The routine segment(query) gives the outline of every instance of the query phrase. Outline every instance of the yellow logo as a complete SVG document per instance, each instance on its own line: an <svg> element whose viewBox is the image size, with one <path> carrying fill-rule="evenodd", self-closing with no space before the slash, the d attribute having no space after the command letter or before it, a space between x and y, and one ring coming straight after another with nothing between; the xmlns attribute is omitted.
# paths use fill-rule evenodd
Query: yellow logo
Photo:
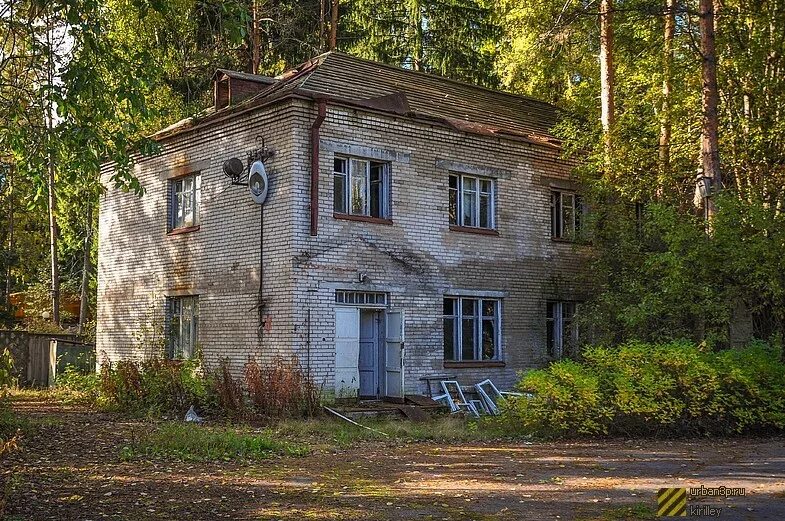
<svg viewBox="0 0 785 521"><path fill-rule="evenodd" d="M658 506L657 517L687 516L687 492L686 488L660 488L657 494Z"/></svg>

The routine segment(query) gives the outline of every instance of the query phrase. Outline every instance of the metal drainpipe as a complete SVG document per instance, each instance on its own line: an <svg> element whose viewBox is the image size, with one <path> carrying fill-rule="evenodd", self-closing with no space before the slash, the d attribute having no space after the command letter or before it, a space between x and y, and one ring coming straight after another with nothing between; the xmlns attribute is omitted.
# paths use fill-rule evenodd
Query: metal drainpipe
<svg viewBox="0 0 785 521"><path fill-rule="evenodd" d="M320 128L326 116L326 101L322 99L317 100L318 110L318 115L311 127L311 165L310 188L310 235L314 236L318 235L318 231L319 199L318 195L319 181L319 154Z"/></svg>

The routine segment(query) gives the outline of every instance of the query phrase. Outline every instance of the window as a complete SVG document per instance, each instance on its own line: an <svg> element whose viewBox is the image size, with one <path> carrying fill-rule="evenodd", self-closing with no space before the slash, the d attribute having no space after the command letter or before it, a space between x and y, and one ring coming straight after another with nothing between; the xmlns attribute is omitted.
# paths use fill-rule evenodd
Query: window
<svg viewBox="0 0 785 521"><path fill-rule="evenodd" d="M388 219L390 215L389 178L389 164L361 159L353 158L336 157L334 161L334 212L340 214L347 214Z"/></svg>
<svg viewBox="0 0 785 521"><path fill-rule="evenodd" d="M499 360L500 330L500 301L496 299L489 299L458 297L446 297L443 302L444 352L444 359L450 361L470 361Z"/></svg>
<svg viewBox="0 0 785 521"><path fill-rule="evenodd" d="M197 296L167 298L167 329L168 333L167 356L173 359L186 359L194 357L196 353L199 308Z"/></svg>
<svg viewBox="0 0 785 521"><path fill-rule="evenodd" d="M371 292L344 290L336 290L335 297L336 304L343 304L359 306L386 306L387 302L387 294L380 292Z"/></svg>
<svg viewBox="0 0 785 521"><path fill-rule="evenodd" d="M198 173L170 181L170 198L171 196L169 226L170 230L195 226L199 224L199 209L201 176Z"/></svg>
<svg viewBox="0 0 785 521"><path fill-rule="evenodd" d="M462 175L453 174L449 176L449 221L451 225L491 229L495 229L494 214L494 200L495 182L491 179Z"/></svg>
<svg viewBox="0 0 785 521"><path fill-rule="evenodd" d="M571 192L551 191L551 230L553 238L562 238L572 240L577 238L581 228L584 206L580 196Z"/></svg>
<svg viewBox="0 0 785 521"><path fill-rule="evenodd" d="M576 306L576 302L548 302L546 316L547 340L548 355L552 358L559 359L576 355L578 343L578 331L577 326L574 321Z"/></svg>

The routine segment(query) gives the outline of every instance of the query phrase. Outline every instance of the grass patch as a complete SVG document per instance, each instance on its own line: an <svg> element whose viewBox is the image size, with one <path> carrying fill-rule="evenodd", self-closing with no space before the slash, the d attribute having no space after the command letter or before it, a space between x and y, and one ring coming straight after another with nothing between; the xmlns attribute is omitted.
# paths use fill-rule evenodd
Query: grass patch
<svg viewBox="0 0 785 521"><path fill-rule="evenodd" d="M310 448L301 444L280 441L266 433L257 433L229 427L215 427L183 423L169 422L156 427L128 446L122 448L120 455L124 461L141 457L162 457L188 461L243 460L260 460L278 456L304 456L310 453Z"/></svg>
<svg viewBox="0 0 785 521"><path fill-rule="evenodd" d="M358 420L361 424L388 435L379 434L338 419L328 418L305 420L284 420L267 429L271 436L305 440L318 444L336 445L342 447L347 447L359 441L418 441L461 442L497 439L504 437L494 424L485 421L469 420L459 416L451 415L447 416L437 416L426 422L416 422L398 419L379 419L371 418Z"/></svg>
<svg viewBox="0 0 785 521"><path fill-rule="evenodd" d="M639 521L655 520L655 513L650 507L643 503L636 503L634 504L611 508L605 510L600 514L594 514L587 517L579 517L577 521L630 521L634 520Z"/></svg>

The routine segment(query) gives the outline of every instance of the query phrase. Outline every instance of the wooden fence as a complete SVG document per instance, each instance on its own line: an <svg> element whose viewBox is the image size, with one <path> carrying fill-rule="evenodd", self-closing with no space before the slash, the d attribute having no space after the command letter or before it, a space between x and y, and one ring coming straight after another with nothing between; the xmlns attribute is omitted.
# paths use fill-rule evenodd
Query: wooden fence
<svg viewBox="0 0 785 521"><path fill-rule="evenodd" d="M55 383L58 374L62 373L68 365L85 374L95 370L95 345L89 344L66 338L55 338L39 337L30 339L27 372L27 381L29 385L44 387L52 387Z"/></svg>
<svg viewBox="0 0 785 521"><path fill-rule="evenodd" d="M95 345L82 343L77 335L61 335L41 334L12 330L0 330L0 353L5 347L9 349L14 359L14 373L20 384L44 387L53 386L58 373L63 371L68 364L83 372L89 372L95 370Z"/></svg>

